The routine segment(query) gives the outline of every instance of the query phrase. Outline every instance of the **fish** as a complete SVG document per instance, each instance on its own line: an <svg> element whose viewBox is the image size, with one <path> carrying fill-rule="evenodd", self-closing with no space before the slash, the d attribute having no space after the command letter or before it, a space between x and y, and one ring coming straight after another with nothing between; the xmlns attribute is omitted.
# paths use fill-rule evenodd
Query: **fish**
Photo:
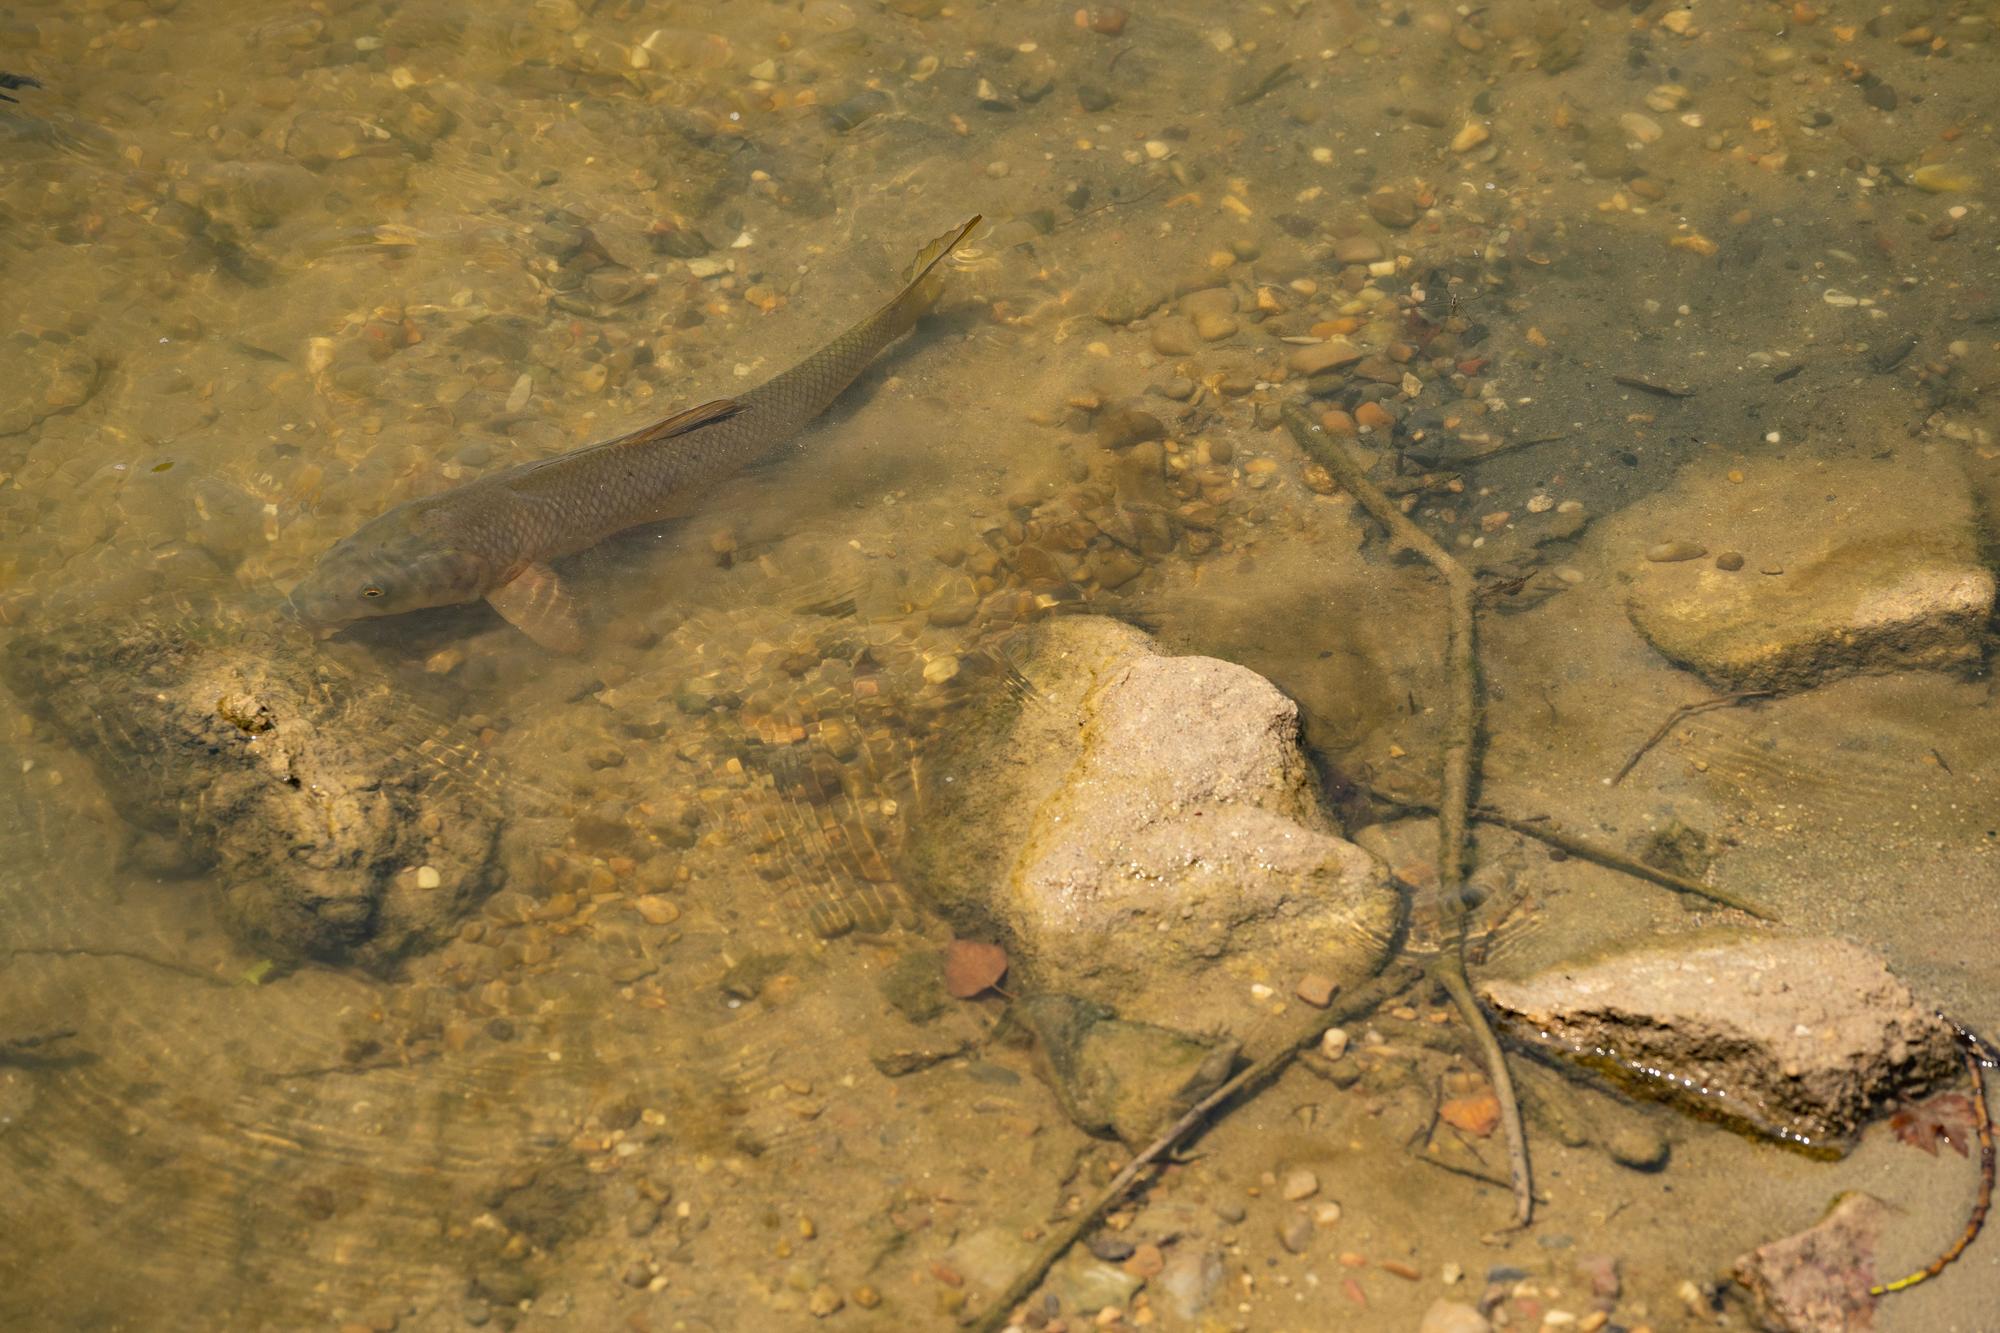
<svg viewBox="0 0 2000 1333"><path fill-rule="evenodd" d="M892 300L796 365L741 396L705 402L624 435L549 458L491 472L431 496L406 501L371 520L326 551L288 596L294 619L324 638L356 622L482 600L548 651L580 653L586 640L575 602L550 564L627 529L687 516L716 485L790 441L828 407L887 347L916 325L943 293L946 258L983 219L977 215L924 247L903 275L906 284Z"/></svg>

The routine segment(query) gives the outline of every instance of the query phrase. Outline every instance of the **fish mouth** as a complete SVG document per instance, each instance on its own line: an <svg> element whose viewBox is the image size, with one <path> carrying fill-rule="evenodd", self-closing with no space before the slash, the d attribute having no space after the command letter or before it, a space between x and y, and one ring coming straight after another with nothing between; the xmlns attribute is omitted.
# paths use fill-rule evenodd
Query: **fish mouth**
<svg viewBox="0 0 2000 1333"><path fill-rule="evenodd" d="M326 620L312 615L288 594L284 600L282 608L284 616L294 624L310 633L316 641L324 641L344 630L348 622Z"/></svg>

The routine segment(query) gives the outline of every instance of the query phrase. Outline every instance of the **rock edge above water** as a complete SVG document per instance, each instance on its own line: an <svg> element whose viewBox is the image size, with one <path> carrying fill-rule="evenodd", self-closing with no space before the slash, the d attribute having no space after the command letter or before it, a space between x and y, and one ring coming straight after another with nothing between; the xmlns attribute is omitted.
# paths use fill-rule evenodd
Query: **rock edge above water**
<svg viewBox="0 0 2000 1333"><path fill-rule="evenodd" d="M1587 964L1557 968L1520 981L1486 980L1481 991L1510 1027L1689 1108L1815 1150L1838 1153L1884 1097L1953 1076L1958 1066L1956 1035L1868 950L1834 939L1751 937L1652 946Z"/></svg>

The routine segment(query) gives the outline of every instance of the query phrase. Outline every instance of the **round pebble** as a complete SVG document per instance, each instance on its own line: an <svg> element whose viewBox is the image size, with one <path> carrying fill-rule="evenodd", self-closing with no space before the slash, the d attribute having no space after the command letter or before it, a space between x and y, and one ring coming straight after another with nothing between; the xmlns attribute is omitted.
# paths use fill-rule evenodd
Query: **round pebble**
<svg viewBox="0 0 2000 1333"><path fill-rule="evenodd" d="M1740 552L1728 551L1718 556L1715 562L1717 568L1724 571L1732 572L1742 569L1745 563L1745 557Z"/></svg>
<svg viewBox="0 0 2000 1333"><path fill-rule="evenodd" d="M1315 1174L1309 1170L1300 1169L1292 1171L1285 1176L1282 1186L1282 1197L1289 1202L1297 1202L1309 1198L1319 1190L1319 1182Z"/></svg>

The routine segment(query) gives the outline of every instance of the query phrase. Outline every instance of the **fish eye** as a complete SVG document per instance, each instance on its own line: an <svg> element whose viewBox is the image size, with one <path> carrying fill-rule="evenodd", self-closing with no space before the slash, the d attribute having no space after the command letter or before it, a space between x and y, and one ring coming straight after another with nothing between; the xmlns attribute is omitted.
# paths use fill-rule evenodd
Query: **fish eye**
<svg viewBox="0 0 2000 1333"><path fill-rule="evenodd" d="M363 587L360 594L365 598L378 598L383 596L383 589L377 586L371 586Z"/></svg>

